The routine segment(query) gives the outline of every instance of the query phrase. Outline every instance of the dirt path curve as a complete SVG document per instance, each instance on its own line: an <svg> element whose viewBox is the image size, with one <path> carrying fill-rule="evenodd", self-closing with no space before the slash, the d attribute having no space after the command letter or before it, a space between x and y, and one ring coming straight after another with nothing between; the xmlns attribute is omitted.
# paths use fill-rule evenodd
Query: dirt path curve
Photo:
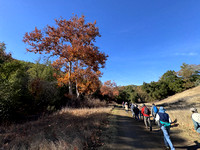
<svg viewBox="0 0 200 150"><path fill-rule="evenodd" d="M143 122L143 120L137 121L132 118L131 117L131 112L125 112L125 110L120 107L115 107L115 108L112 114L117 116L116 120L117 128L118 132L114 143L110 144L113 146L111 146L113 150L160 150L164 150L165 148L163 138L162 131L160 131L156 125L153 125L153 131L150 132L149 130L145 128L145 126ZM193 150L197 149L194 147L184 146L185 141L177 136L175 135L179 132L173 131L171 134L171 138L173 143L174 143L176 150L181 150L185 149L186 150L190 149Z"/></svg>

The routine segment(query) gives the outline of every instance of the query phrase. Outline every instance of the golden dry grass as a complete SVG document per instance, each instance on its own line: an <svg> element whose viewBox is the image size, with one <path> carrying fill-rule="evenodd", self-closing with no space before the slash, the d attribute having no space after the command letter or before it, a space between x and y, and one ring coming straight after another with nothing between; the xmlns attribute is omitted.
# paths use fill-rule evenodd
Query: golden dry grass
<svg viewBox="0 0 200 150"><path fill-rule="evenodd" d="M106 123L108 115L112 107L108 108L75 109L65 108L52 115L42 118L36 121L29 122L19 125L14 125L7 127L0 127L0 149L10 149L17 150L15 149L46 150L63 150L70 149L68 150L88 149L99 146L102 144L99 138L101 134L102 130L101 131L101 126Z"/></svg>
<svg viewBox="0 0 200 150"><path fill-rule="evenodd" d="M194 141L198 141L199 144L200 142L199 136L200 136L194 129L194 126L191 118L191 114L188 109L181 109L183 110L178 109L176 110L170 110L166 112L171 116L169 117L173 120L177 119L178 126L174 128L172 128L172 132L174 130L176 133L177 129L179 131L177 136L181 137L185 139L185 144L191 145L190 144L194 143Z"/></svg>
<svg viewBox="0 0 200 150"><path fill-rule="evenodd" d="M180 93L178 93L172 96L170 96L167 98L161 101L156 102L157 105L165 103L170 103L168 104L182 100L184 100L187 102L185 103L190 103L190 104L194 102L197 103L199 103L200 101L199 102L200 98L200 86L197 86L197 87L190 89Z"/></svg>

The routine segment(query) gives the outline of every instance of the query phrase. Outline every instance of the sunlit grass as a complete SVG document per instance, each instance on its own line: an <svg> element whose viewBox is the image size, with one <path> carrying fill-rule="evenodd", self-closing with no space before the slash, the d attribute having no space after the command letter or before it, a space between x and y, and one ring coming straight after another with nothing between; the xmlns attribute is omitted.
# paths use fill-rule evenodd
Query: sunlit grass
<svg viewBox="0 0 200 150"><path fill-rule="evenodd" d="M100 127L105 123L106 123L108 115L111 109L112 108L102 108L96 108L86 109L88 108L78 109L64 108L57 112L52 115L41 118L39 120L35 121L28 122L20 125L12 125L9 127L0 127L0 148L5 149L14 149L12 150L20 149L24 149L55 150L60 149L58 150L75 149L87 149L88 147L97 146L101 144L99 137L101 133Z"/></svg>

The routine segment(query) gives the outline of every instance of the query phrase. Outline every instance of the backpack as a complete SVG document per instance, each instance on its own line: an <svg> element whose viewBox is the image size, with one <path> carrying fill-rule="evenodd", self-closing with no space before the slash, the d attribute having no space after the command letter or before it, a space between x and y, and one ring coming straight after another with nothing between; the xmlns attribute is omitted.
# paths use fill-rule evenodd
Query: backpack
<svg viewBox="0 0 200 150"><path fill-rule="evenodd" d="M158 109L155 105L153 108L154 113L158 113Z"/></svg>
<svg viewBox="0 0 200 150"><path fill-rule="evenodd" d="M139 110L136 106L134 109L134 112L136 115L139 114Z"/></svg>
<svg viewBox="0 0 200 150"><path fill-rule="evenodd" d="M150 115L150 110L146 107L145 106L144 113L144 114L149 115Z"/></svg>

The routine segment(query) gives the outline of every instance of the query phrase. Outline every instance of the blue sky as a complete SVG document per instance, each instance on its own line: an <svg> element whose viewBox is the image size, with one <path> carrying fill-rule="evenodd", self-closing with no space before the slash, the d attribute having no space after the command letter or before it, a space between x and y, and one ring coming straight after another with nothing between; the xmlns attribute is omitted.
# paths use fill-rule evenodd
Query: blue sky
<svg viewBox="0 0 200 150"><path fill-rule="evenodd" d="M25 32L33 31L35 26L41 29L48 25L54 25L54 19L62 17L68 20L72 17L73 13L79 16L85 15L87 23L96 21L102 36L97 38L96 46L102 51L109 55L106 66L102 71L105 75L101 78L102 82L109 80L115 81L119 85L129 85L131 84L140 85L144 82L158 81L161 76L168 70L172 70L179 71L182 63L193 64L199 64L200 56L200 1L196 0L109 0L16 0L0 0L0 41L7 43L7 52L11 52L13 57L17 59L34 62L39 56L32 53L27 53L25 49L26 45L22 41Z"/></svg>

